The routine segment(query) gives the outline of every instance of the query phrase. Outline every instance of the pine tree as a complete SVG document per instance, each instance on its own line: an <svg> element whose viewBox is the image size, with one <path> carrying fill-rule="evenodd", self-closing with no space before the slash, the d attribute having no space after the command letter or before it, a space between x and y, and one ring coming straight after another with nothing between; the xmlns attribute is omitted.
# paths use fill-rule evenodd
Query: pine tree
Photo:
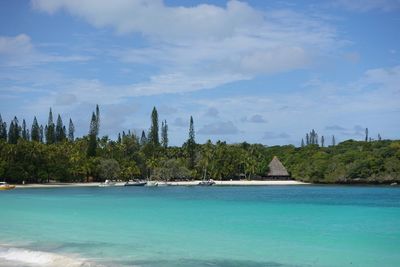
<svg viewBox="0 0 400 267"><path fill-rule="evenodd" d="M368 142L368 128L366 128L365 131L365 142Z"/></svg>
<svg viewBox="0 0 400 267"><path fill-rule="evenodd" d="M88 157L92 157L96 156L97 140L97 135L96 137L97 129L97 119L95 114L93 111L90 125L89 136L89 141L87 151L87 155Z"/></svg>
<svg viewBox="0 0 400 267"><path fill-rule="evenodd" d="M316 133L314 129L312 129L311 134L311 144L317 144L317 140L318 138Z"/></svg>
<svg viewBox="0 0 400 267"><path fill-rule="evenodd" d="M6 141L7 141L7 126L6 122L3 122L3 121L0 113L0 139Z"/></svg>
<svg viewBox="0 0 400 267"><path fill-rule="evenodd" d="M378 141L381 141L382 139L380 134L378 132Z"/></svg>
<svg viewBox="0 0 400 267"><path fill-rule="evenodd" d="M8 138L8 142L11 144L17 144L19 137L20 139L21 133L21 128L19 125L19 123L17 117L14 117L10 124Z"/></svg>
<svg viewBox="0 0 400 267"><path fill-rule="evenodd" d="M301 147L304 147L305 146L304 141L304 139L302 137L301 143Z"/></svg>
<svg viewBox="0 0 400 267"><path fill-rule="evenodd" d="M12 120L9 127L8 138L8 143L13 144L14 144L15 140L14 131L14 123Z"/></svg>
<svg viewBox="0 0 400 267"><path fill-rule="evenodd" d="M75 141L74 140L74 136L75 128L71 118L70 118L69 122L68 133L68 140L71 142Z"/></svg>
<svg viewBox="0 0 400 267"><path fill-rule="evenodd" d="M195 134L193 118L191 115L190 119L189 132L189 137L187 143L187 151L189 159L189 168L192 169L194 168L195 164L196 143L195 140Z"/></svg>
<svg viewBox="0 0 400 267"><path fill-rule="evenodd" d="M40 130L37 120L36 116L35 115L31 129L31 140L34 141L39 142L40 140Z"/></svg>
<svg viewBox="0 0 400 267"><path fill-rule="evenodd" d="M310 138L308 132L306 135L306 144L307 146L310 145Z"/></svg>
<svg viewBox="0 0 400 267"><path fill-rule="evenodd" d="M60 142L64 141L65 137L64 127L63 124L60 114L58 114L56 126L55 131L55 138L56 142Z"/></svg>
<svg viewBox="0 0 400 267"><path fill-rule="evenodd" d="M7 140L7 124L4 120L2 127L2 132L0 133L1 137L1 139L6 140Z"/></svg>
<svg viewBox="0 0 400 267"><path fill-rule="evenodd" d="M324 136L321 136L321 147L324 147L325 140Z"/></svg>
<svg viewBox="0 0 400 267"><path fill-rule="evenodd" d="M100 114L99 107L100 106L96 105L96 125L95 129L96 133L96 138L99 134L100 126Z"/></svg>
<svg viewBox="0 0 400 267"><path fill-rule="evenodd" d="M154 146L158 147L160 143L159 142L159 130L158 117L158 113L155 107L154 106L152 111L151 118L151 126L149 136L149 140Z"/></svg>
<svg viewBox="0 0 400 267"><path fill-rule="evenodd" d="M52 109L50 108L48 120L48 123L46 127L46 142L47 144L51 144L55 143L55 126L53 120Z"/></svg>
<svg viewBox="0 0 400 267"><path fill-rule="evenodd" d="M121 137L121 134L119 133L118 132L118 137L117 141L120 145L122 141Z"/></svg>
<svg viewBox="0 0 400 267"><path fill-rule="evenodd" d="M332 139L332 146L335 146L336 144L335 136L333 134Z"/></svg>
<svg viewBox="0 0 400 267"><path fill-rule="evenodd" d="M162 121L161 134L161 142L163 147L166 148L168 147L168 125L166 119L163 123Z"/></svg>
<svg viewBox="0 0 400 267"><path fill-rule="evenodd" d="M148 141L144 130L142 130L142 132L140 140L140 145L143 146L148 142L146 141Z"/></svg>
<svg viewBox="0 0 400 267"><path fill-rule="evenodd" d="M22 126L22 139L27 140L28 140L27 132L26 123L25 119L23 119Z"/></svg>

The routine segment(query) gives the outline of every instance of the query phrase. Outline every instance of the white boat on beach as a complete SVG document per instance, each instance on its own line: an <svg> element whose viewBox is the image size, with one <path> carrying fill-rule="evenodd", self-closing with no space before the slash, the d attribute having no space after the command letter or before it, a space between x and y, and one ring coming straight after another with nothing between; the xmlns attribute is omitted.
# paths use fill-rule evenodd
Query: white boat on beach
<svg viewBox="0 0 400 267"><path fill-rule="evenodd" d="M15 188L15 185L11 185L5 182L0 182L0 190L10 190Z"/></svg>
<svg viewBox="0 0 400 267"><path fill-rule="evenodd" d="M207 180L204 180L198 183L200 184L197 185L204 186L211 186L215 184L215 181L211 179Z"/></svg>
<svg viewBox="0 0 400 267"><path fill-rule="evenodd" d="M116 183L110 180L105 180L105 182L100 184L99 183L99 187L107 187L116 186Z"/></svg>
<svg viewBox="0 0 400 267"><path fill-rule="evenodd" d="M156 181L147 181L146 187L147 186L151 187L155 187L159 186L159 183Z"/></svg>

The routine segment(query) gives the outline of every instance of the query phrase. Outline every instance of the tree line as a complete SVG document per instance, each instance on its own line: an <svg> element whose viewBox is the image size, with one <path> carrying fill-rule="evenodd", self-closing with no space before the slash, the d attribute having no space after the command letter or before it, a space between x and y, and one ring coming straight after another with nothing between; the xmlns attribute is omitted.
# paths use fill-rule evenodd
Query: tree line
<svg viewBox="0 0 400 267"><path fill-rule="evenodd" d="M218 180L229 179L259 179L266 176L269 163L274 156L278 156L293 178L304 181L327 183L367 182L380 183L387 183L400 180L400 140L382 140L379 134L378 140L373 140L368 137L368 129L366 129L366 138L362 141L348 140L337 144L333 135L330 146L326 146L324 136L319 137L315 130L310 131L302 141L300 148L292 145L278 146L268 146L245 143L231 144L221 141L213 143L209 140L203 144L198 144L195 139L195 130L193 117L189 117L187 139L181 147L169 146L168 135L168 122L162 119L160 129L158 113L155 106L152 111L149 130L138 135L131 131L119 133L115 141L106 136L99 137L101 118L98 104L92 114L88 134L82 137L75 138L75 129L72 119L69 119L68 130L59 114L54 124L52 110L50 109L47 123L43 128L34 116L32 126L28 127L24 119L21 125L15 116L9 126L0 118L0 178L13 183L42 183L54 181L61 182L78 182L101 181L108 179L128 180L133 179L184 180L213 178Z"/></svg>

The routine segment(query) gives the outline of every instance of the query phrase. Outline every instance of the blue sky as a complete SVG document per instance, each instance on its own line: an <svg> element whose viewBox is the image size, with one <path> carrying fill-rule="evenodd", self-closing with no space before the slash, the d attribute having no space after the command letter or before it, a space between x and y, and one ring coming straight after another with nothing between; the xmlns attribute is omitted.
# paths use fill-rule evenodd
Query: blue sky
<svg viewBox="0 0 400 267"><path fill-rule="evenodd" d="M348 139L362 139L366 126L374 139L379 132L383 138L399 139L400 124L400 0L265 1L125 0L105 1L83 0L48 0L14 1L0 1L0 115L8 122L16 115L21 122L24 117L30 126L35 114L41 124L45 124L50 106L55 114L60 113L65 123L72 117L79 135L87 134L92 111L98 103L101 109L101 134L115 138L118 132L130 129L138 132L149 128L151 108L156 105L161 120L168 120L171 145L181 145L187 137L189 117L194 116L197 142L225 140L231 143L245 141L271 145L288 143L298 145L305 133L313 129L330 141L332 134L340 141Z"/></svg>

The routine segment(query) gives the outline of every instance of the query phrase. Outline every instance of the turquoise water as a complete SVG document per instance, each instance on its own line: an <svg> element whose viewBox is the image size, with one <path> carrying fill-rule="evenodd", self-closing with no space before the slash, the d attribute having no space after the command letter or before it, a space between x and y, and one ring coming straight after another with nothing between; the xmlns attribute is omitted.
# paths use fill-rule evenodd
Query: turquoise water
<svg viewBox="0 0 400 267"><path fill-rule="evenodd" d="M229 187L147 187L20 189L0 192L0 266L141 266L145 267L178 266L249 266L253 267L270 266L284 267L293 266L364 266L400 266L400 188L390 187L301 186Z"/></svg>

